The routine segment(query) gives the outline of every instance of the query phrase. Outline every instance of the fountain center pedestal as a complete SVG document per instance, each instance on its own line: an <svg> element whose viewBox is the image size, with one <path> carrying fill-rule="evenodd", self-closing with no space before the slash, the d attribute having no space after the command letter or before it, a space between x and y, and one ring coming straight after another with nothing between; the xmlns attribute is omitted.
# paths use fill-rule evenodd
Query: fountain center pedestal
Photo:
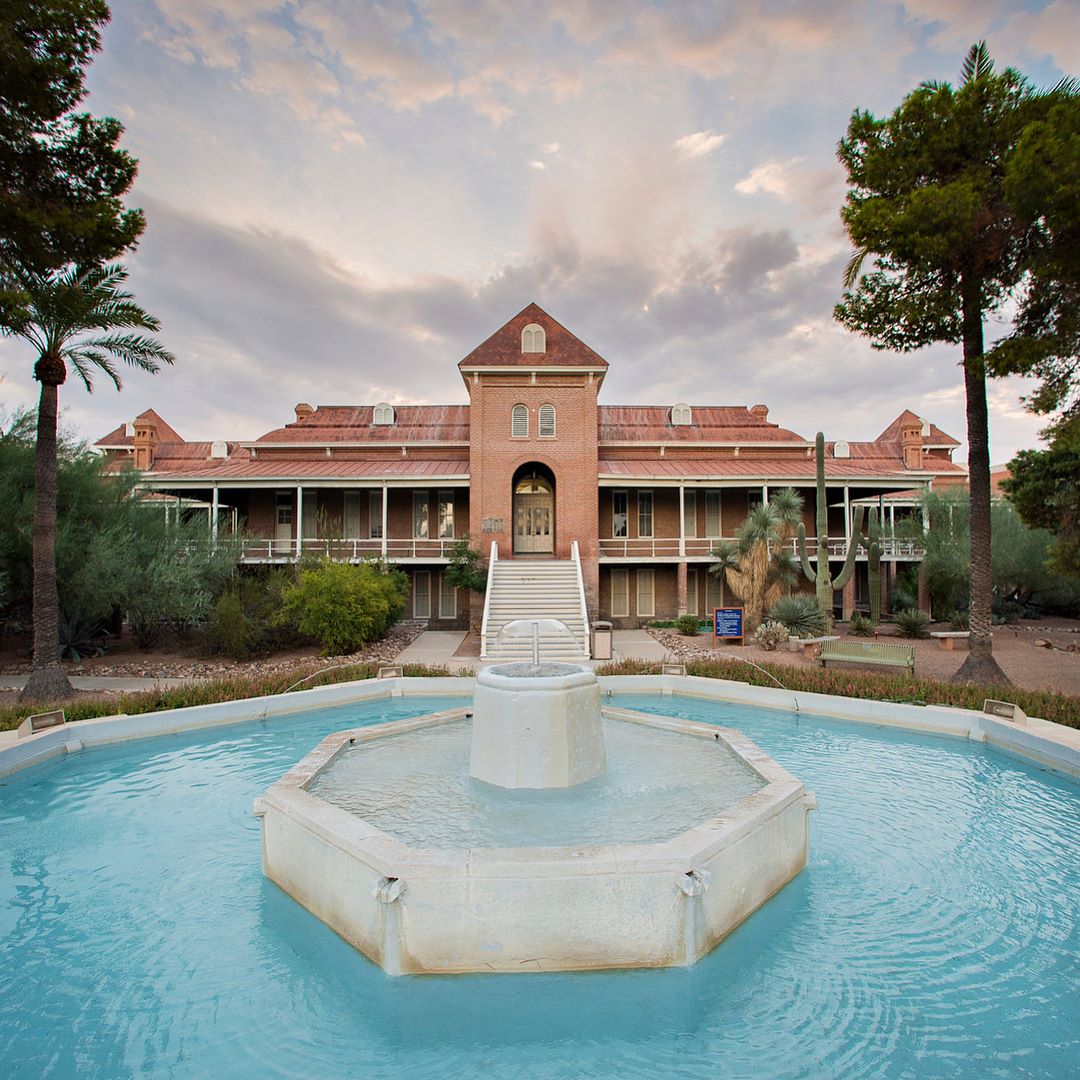
<svg viewBox="0 0 1080 1080"><path fill-rule="evenodd" d="M601 776L607 771L598 681L594 671L581 666L562 663L509 663L481 669L476 679L469 774L474 778L507 789L569 788Z"/></svg>

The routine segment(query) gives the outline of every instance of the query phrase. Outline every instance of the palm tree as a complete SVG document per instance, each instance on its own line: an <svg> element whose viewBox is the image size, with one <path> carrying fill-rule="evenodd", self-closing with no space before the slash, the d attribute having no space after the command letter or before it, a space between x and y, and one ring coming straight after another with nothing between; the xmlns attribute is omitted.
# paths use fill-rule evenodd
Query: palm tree
<svg viewBox="0 0 1080 1080"><path fill-rule="evenodd" d="M121 386L116 361L144 371L157 372L162 362L172 364L175 358L153 337L138 331L158 332L160 322L141 308L122 286L128 273L121 264L74 267L43 275L9 271L0 277L0 292L7 290L27 299L2 332L25 339L38 353L33 375L41 383L35 457L35 502L33 532L33 655L31 675L21 695L21 701L49 701L72 696L73 690L60 663L59 614L55 559L56 528L58 387L65 382L70 364L89 392L99 371L109 377L118 390Z"/></svg>
<svg viewBox="0 0 1080 1080"><path fill-rule="evenodd" d="M795 533L801 518L802 498L794 489L787 488L773 494L769 501L754 508L740 527L733 544L721 540L714 548L712 554L715 561L708 570L711 574L723 576L727 583L746 606L746 626L751 631L760 624L766 610L798 581L798 571L793 552L784 547Z"/></svg>

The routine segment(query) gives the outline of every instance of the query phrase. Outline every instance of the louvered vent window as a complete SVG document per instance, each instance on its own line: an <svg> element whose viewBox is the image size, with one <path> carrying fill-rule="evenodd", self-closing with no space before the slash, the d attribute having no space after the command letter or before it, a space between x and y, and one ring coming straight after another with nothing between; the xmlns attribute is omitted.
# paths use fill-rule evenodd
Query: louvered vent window
<svg viewBox="0 0 1080 1080"><path fill-rule="evenodd" d="M512 418L512 438L528 438L528 411L527 406L520 404L513 407Z"/></svg>
<svg viewBox="0 0 1080 1080"><path fill-rule="evenodd" d="M522 353L544 353L546 349L546 335L544 329L536 324L530 324L522 330Z"/></svg>
<svg viewBox="0 0 1080 1080"><path fill-rule="evenodd" d="M540 407L538 424L539 432L539 436L543 438L553 438L556 434L556 415L554 405L546 404Z"/></svg>

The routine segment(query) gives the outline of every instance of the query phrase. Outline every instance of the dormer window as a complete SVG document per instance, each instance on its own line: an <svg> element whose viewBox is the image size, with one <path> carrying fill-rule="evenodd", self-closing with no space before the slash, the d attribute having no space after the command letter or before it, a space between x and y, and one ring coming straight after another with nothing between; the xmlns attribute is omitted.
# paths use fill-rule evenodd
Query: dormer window
<svg viewBox="0 0 1080 1080"><path fill-rule="evenodd" d="M833 457L837 459L845 459L850 457L850 450L848 442L841 440L834 441Z"/></svg>
<svg viewBox="0 0 1080 1080"><path fill-rule="evenodd" d="M674 405L671 409L670 417L672 426L690 426L692 422L692 416L690 406L684 403L679 403Z"/></svg>
<svg viewBox="0 0 1080 1080"><path fill-rule="evenodd" d="M545 404L540 406L538 414L538 433L540 438L554 438L556 434L556 416L555 407L550 404Z"/></svg>
<svg viewBox="0 0 1080 1080"><path fill-rule="evenodd" d="M372 424L377 425L386 426L393 425L395 421L395 411L392 405L385 403L380 403L374 406Z"/></svg>
<svg viewBox="0 0 1080 1080"><path fill-rule="evenodd" d="M522 330L522 353L546 353L546 337L545 330L537 324L529 324Z"/></svg>
<svg viewBox="0 0 1080 1080"><path fill-rule="evenodd" d="M512 427L511 434L513 438L527 438L529 425L528 410L527 406L523 404L517 404L512 411Z"/></svg>

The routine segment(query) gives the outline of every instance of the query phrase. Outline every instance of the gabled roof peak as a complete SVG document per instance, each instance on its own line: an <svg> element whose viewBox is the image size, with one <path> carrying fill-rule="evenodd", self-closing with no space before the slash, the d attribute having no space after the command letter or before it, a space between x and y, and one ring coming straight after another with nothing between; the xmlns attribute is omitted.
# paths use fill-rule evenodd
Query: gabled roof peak
<svg viewBox="0 0 1080 1080"><path fill-rule="evenodd" d="M603 358L568 330L535 302L530 303L466 356L458 365L460 370L507 367L514 368L571 367L606 371L608 364ZM530 325L539 325L544 332L544 351L524 351L522 332Z"/></svg>

